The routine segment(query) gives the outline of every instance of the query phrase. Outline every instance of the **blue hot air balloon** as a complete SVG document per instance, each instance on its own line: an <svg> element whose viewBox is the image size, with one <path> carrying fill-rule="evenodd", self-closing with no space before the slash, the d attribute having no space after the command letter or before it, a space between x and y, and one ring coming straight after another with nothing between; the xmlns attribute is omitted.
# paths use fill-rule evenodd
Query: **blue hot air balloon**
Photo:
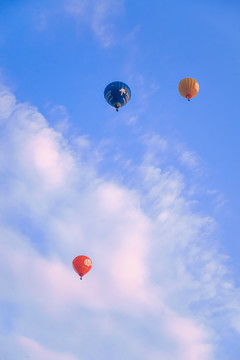
<svg viewBox="0 0 240 360"><path fill-rule="evenodd" d="M127 84L124 83L119 81L115 81L107 85L104 91L104 96L107 102L112 106L116 108L116 112L121 107L127 104L131 97L131 91Z"/></svg>

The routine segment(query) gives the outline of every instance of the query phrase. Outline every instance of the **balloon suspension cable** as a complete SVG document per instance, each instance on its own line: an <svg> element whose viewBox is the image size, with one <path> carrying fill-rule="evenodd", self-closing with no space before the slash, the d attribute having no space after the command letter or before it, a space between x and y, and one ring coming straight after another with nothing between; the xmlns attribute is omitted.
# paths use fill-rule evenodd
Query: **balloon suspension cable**
<svg viewBox="0 0 240 360"><path fill-rule="evenodd" d="M81 281L82 279L82 277L79 273L80 279Z"/></svg>
<svg viewBox="0 0 240 360"><path fill-rule="evenodd" d="M190 101L189 97L188 100L189 101Z"/></svg>
<svg viewBox="0 0 240 360"><path fill-rule="evenodd" d="M116 106L116 110L118 113L119 110Z"/></svg>

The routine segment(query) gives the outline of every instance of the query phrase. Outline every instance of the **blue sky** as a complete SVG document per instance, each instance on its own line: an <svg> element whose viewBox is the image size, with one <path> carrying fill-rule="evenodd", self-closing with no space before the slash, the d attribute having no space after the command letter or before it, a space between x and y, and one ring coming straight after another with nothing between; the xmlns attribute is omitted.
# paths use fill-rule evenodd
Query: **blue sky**
<svg viewBox="0 0 240 360"><path fill-rule="evenodd" d="M239 218L239 112L240 4L236 1L177 1L165 2L100 0L20 1L15 0L0 5L0 175L1 239L0 346L3 359L65 360L106 359L193 360L239 360L240 313ZM132 99L118 113L106 103L103 94L105 86L113 80L124 81L131 87ZM199 94L189 103L177 93L177 84L183 77L194 77L200 84ZM71 266L72 258L83 253L92 259L93 268L80 283Z"/></svg>

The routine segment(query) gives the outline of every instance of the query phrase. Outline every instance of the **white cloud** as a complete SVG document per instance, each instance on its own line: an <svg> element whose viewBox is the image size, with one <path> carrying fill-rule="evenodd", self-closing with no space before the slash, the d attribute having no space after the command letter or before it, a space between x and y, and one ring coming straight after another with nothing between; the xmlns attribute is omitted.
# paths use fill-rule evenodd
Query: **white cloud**
<svg viewBox="0 0 240 360"><path fill-rule="evenodd" d="M187 151L183 151L180 155L180 161L184 164L191 168L196 168L198 165L198 163L196 155L194 152L189 151L185 150Z"/></svg>
<svg viewBox="0 0 240 360"><path fill-rule="evenodd" d="M143 136L143 143L146 145L147 149L147 153L153 153L153 152L158 154L160 152L164 152L167 150L168 146L168 142L157 134L148 134Z"/></svg>
<svg viewBox="0 0 240 360"><path fill-rule="evenodd" d="M15 97L10 94L4 87L0 87L0 98L1 116L0 121L9 117L14 108L15 104Z"/></svg>

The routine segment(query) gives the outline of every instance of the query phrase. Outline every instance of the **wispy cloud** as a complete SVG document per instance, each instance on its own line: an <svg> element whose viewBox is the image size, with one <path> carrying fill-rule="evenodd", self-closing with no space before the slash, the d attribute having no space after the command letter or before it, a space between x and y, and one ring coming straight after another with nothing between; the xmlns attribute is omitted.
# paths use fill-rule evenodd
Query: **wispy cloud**
<svg viewBox="0 0 240 360"><path fill-rule="evenodd" d="M103 46L107 47L114 44L114 37L113 30L114 28L113 23L113 19L116 19L123 11L123 2L121 2L114 0L87 1L83 0L73 0L69 1L66 1L64 8L66 12L73 16L77 19L81 19L83 17L87 20L92 29L95 34L99 39L103 45Z"/></svg>
<svg viewBox="0 0 240 360"><path fill-rule="evenodd" d="M180 158L181 162L191 168L196 168L198 165L198 163L196 155L194 152L192 152L185 150L187 151L183 151L180 155Z"/></svg>

